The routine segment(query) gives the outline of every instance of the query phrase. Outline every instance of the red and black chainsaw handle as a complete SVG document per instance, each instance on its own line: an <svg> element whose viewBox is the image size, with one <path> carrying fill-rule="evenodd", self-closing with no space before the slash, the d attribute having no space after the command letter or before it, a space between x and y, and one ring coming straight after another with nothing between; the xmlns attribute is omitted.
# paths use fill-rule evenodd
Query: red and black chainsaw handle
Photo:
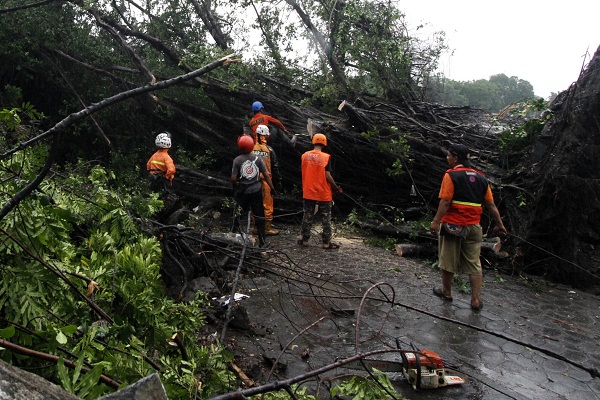
<svg viewBox="0 0 600 400"><path fill-rule="evenodd" d="M417 370L415 387L420 390L421 386L421 363L420 358L421 356L425 357L430 360L432 364L434 363L429 354L421 351L412 343L409 343L413 350L404 350L400 349L401 344L399 338L396 338L396 344L400 352L404 367L408 369L408 360L405 355L407 353L411 353L415 355L416 369ZM445 369L446 363L442 359L442 365Z"/></svg>

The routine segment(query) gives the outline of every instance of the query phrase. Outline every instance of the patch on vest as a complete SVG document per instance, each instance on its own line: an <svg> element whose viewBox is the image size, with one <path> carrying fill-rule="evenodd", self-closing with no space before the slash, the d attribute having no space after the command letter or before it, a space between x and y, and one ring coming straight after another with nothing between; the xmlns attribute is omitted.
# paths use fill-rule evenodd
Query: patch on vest
<svg viewBox="0 0 600 400"><path fill-rule="evenodd" d="M259 170L255 163L255 161L251 161L247 160L241 166L240 173L242 178L244 178L250 180L256 179L259 174Z"/></svg>

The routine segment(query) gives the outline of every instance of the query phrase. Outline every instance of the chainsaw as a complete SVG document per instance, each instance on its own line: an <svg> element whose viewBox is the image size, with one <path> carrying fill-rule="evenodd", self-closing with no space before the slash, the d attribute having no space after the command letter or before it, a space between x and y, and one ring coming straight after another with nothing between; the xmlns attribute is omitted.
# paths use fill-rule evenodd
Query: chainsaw
<svg viewBox="0 0 600 400"><path fill-rule="evenodd" d="M464 383L464 379L458 376L447 374L448 369L444 367L444 363L438 354L429 350L423 350L419 351L411 351L401 352L402 361L402 373L414 389L431 389Z"/></svg>
<svg viewBox="0 0 600 400"><path fill-rule="evenodd" d="M384 360L364 359L345 365L351 368L375 368L383 372L401 372L414 389L434 389L447 386L462 384L465 382L463 378L455 375L448 375L449 369L445 367L442 358L436 353L429 350L408 350L400 352L402 360L402 362Z"/></svg>

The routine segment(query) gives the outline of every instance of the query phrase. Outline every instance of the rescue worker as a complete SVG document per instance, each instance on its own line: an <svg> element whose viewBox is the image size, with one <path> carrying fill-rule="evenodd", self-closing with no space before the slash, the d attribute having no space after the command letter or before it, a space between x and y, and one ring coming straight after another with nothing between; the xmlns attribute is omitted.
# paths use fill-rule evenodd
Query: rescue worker
<svg viewBox="0 0 600 400"><path fill-rule="evenodd" d="M438 264L441 270L442 287L432 289L435 295L447 301L453 301L451 290L454 274L460 271L468 274L471 288L471 309L477 311L481 309L483 304L480 297L483 279L480 257L481 246L483 233L480 223L481 215L484 208L489 212L495 223L494 232L506 235L507 231L501 219L500 213L495 205L489 182L481 172L472 168L469 158L469 150L466 146L459 144L453 144L447 151L447 161L450 168L444 174L439 194L440 200L436 214L430 226L431 233L438 236Z"/></svg>
<svg viewBox="0 0 600 400"><path fill-rule="evenodd" d="M263 176L268 185L271 190L271 193L275 193L275 189L262 158L253 153L254 141L250 135L243 135L238 138L237 144L238 149L241 154L234 159L232 167L231 180L234 190L234 199L241 208L244 214L250 211L254 214L258 233L259 247L263 248L269 246L265 241L265 225L264 211L261 187L261 175Z"/></svg>
<svg viewBox="0 0 600 400"><path fill-rule="evenodd" d="M271 180L277 182L276 187L279 191L281 187L281 176L279 172L279 167L276 155L272 147L267 145L270 132L267 126L262 124L257 126L256 131L258 139L253 148L253 153L260 157L263 161L267 169L267 173ZM274 200L269 186L264 176L261 175L262 187L262 198L266 223L265 233L270 236L279 234L279 230L275 229L272 225L274 208Z"/></svg>
<svg viewBox="0 0 600 400"><path fill-rule="evenodd" d="M258 141L256 129L260 125L266 125L273 134L273 140L281 140L289 145L293 147L297 139L297 135L294 135L291 140L288 136L288 130L280 120L264 113L264 105L259 101L255 101L252 105L252 109L254 116L250 119L249 124L254 136L254 140Z"/></svg>
<svg viewBox="0 0 600 400"><path fill-rule="evenodd" d="M331 174L330 159L330 155L322 151L327 144L327 139L325 135L321 133L317 133L312 138L313 149L304 153L301 158L302 185L303 195L303 216L301 232L302 237L297 243L304 247L309 246L309 242L315 211L317 205L322 218L322 248L327 250L338 249L339 245L331 242L332 235L331 220L331 210L333 197L333 193L342 193L342 189L336 184Z"/></svg>
<svg viewBox="0 0 600 400"><path fill-rule="evenodd" d="M164 132L157 135L155 139L155 144L158 149L149 159L146 166L149 173L152 190L161 191L174 195L174 192L172 188L172 182L176 172L176 168L172 159L169 155L168 152L172 145L171 138L171 134L167 132Z"/></svg>

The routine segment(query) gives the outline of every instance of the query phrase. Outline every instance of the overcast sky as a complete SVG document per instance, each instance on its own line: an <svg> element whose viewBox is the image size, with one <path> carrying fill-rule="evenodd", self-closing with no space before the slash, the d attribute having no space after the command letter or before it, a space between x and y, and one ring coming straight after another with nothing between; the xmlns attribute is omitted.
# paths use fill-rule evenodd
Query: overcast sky
<svg viewBox="0 0 600 400"><path fill-rule="evenodd" d="M578 78L583 62L587 63L600 44L600 0L569 0L565 1L517 0L492 1L486 0L401 0L395 3L406 15L406 20L412 33L418 33L422 39L430 38L432 30L443 30L453 54L442 57L440 69L447 78L460 81L487 79L492 75L501 73L529 81L532 85L536 95L546 98L550 93L564 91ZM427 28L414 32L415 28L423 22ZM584 60L587 51L589 55Z"/></svg>

